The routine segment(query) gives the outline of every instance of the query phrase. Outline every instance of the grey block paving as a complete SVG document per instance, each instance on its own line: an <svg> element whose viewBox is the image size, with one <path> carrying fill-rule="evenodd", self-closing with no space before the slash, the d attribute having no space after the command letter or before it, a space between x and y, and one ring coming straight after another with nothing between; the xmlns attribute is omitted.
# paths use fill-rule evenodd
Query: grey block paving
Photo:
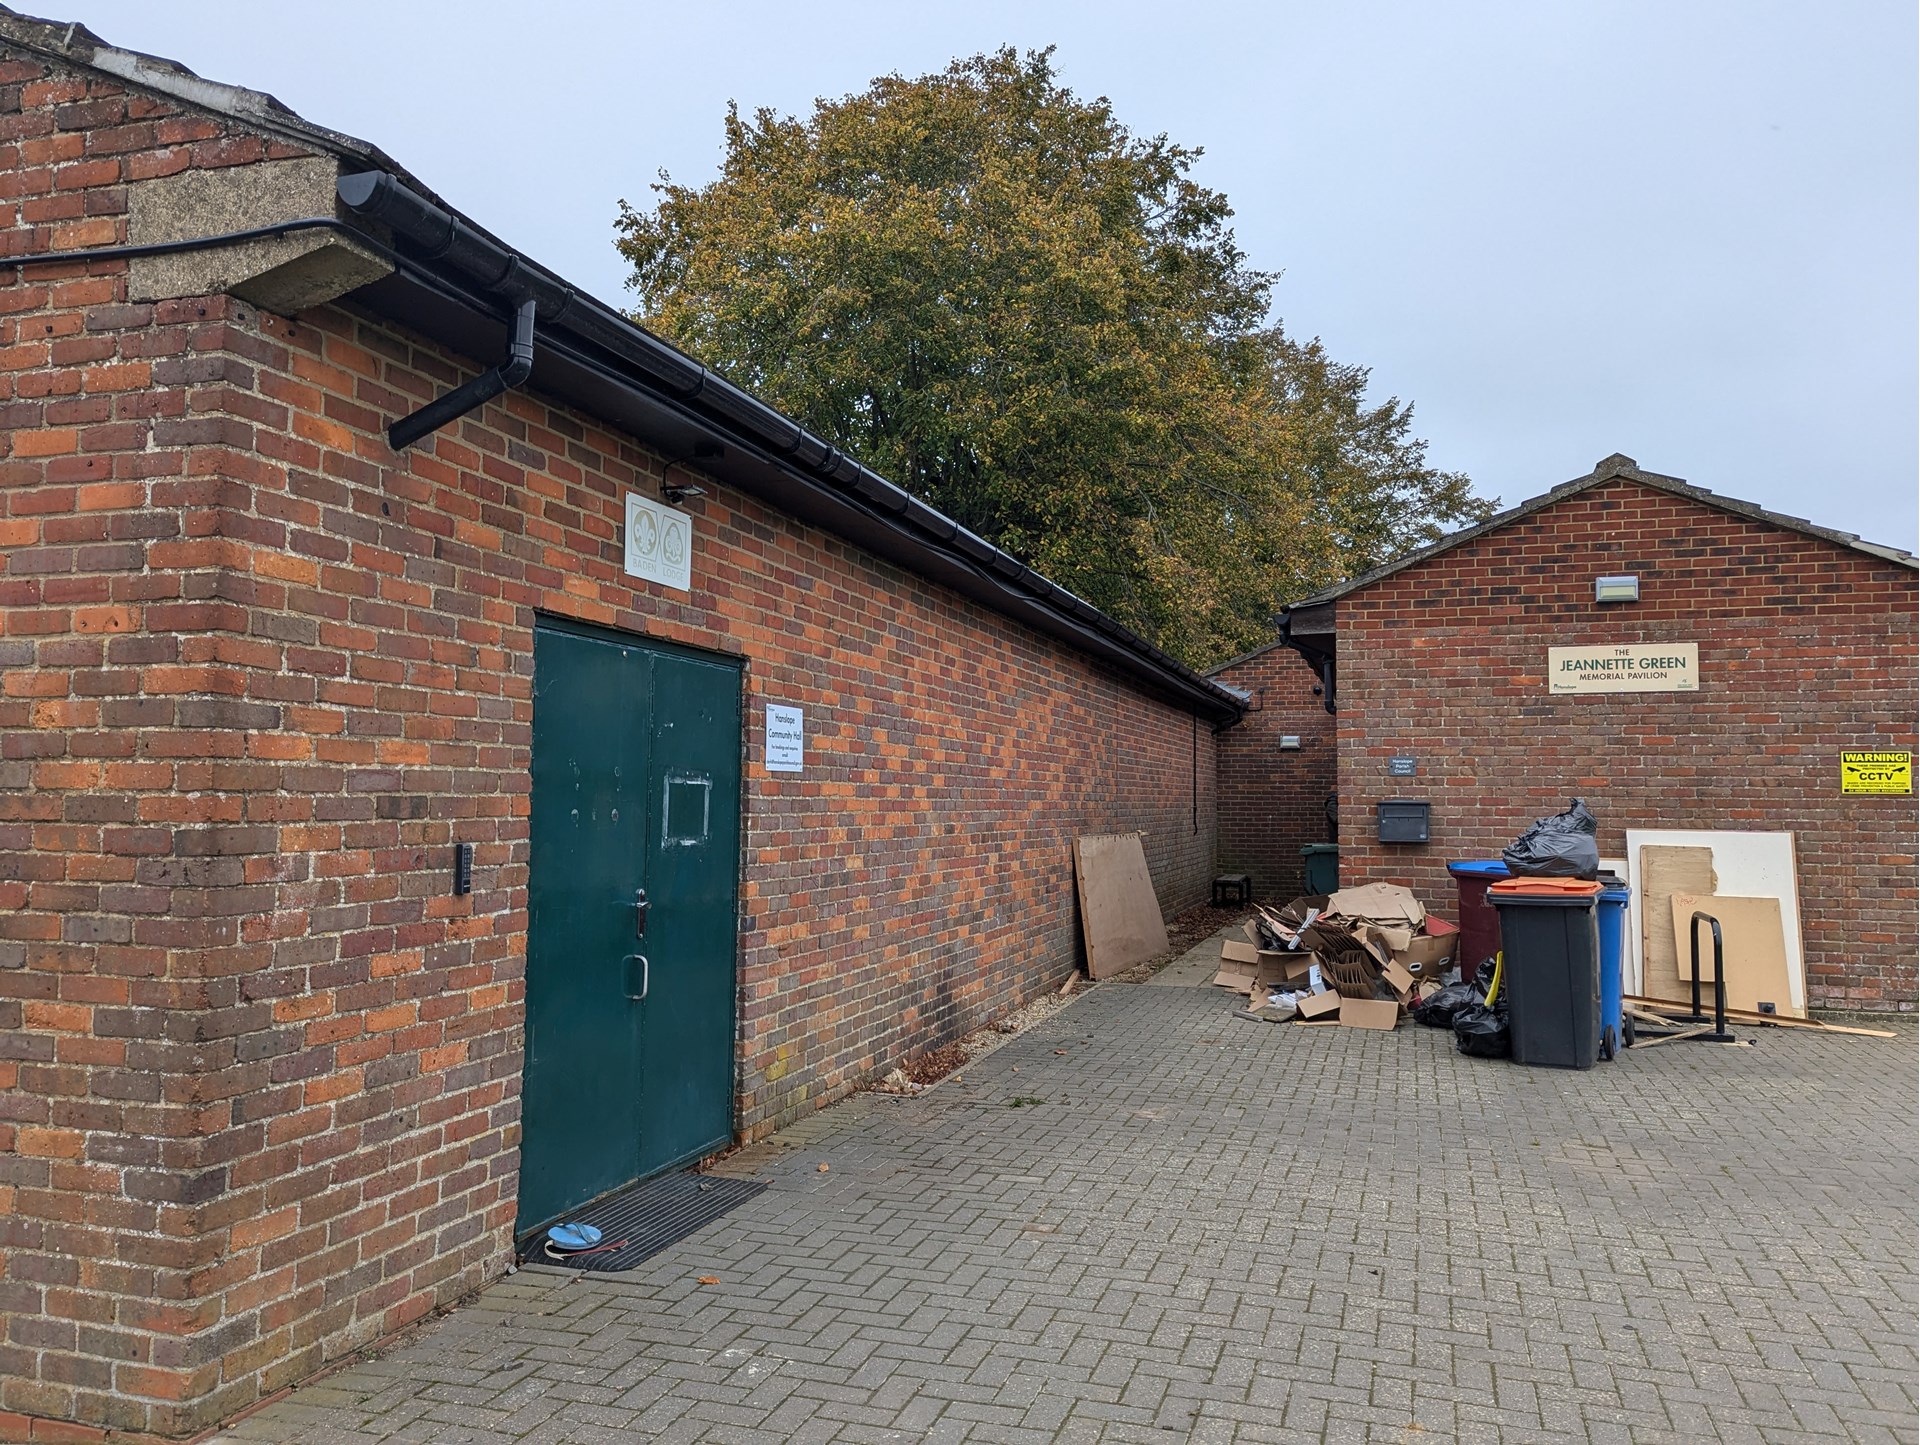
<svg viewBox="0 0 1920 1445"><path fill-rule="evenodd" d="M772 1186L723 1220L623 1276L523 1270L404 1344L307 1386L217 1438L307 1445L660 1442L1207 1442L1592 1442L1623 1445L1916 1440L1916 1119L1914 1029L1891 1041L1754 1030L1751 1049L1674 1043L1578 1074L1458 1057L1448 1034L1405 1025L1394 1034L1237 1021L1222 990L1108 984L923 1096L857 1095L725 1165Z"/></svg>

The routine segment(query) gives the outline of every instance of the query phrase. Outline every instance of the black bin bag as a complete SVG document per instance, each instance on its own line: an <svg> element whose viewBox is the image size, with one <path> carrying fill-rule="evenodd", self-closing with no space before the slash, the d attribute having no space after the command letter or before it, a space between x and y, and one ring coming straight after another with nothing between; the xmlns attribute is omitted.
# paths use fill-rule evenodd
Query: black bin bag
<svg viewBox="0 0 1920 1445"><path fill-rule="evenodd" d="M1504 1058L1511 1056L1511 1040L1506 1010L1497 1007L1492 1008L1476 1003L1468 1006L1455 1015L1452 1026L1455 1034L1457 1051L1475 1057Z"/></svg>
<svg viewBox="0 0 1920 1445"><path fill-rule="evenodd" d="M1599 871L1596 819L1582 799L1575 798L1565 812L1537 820L1503 851L1503 860L1512 876L1565 877L1593 880Z"/></svg>
<svg viewBox="0 0 1920 1445"><path fill-rule="evenodd" d="M1410 1009L1411 1016L1416 1023L1430 1027L1449 1028L1460 1011L1468 1007L1482 1004L1485 995L1469 984L1452 984Z"/></svg>

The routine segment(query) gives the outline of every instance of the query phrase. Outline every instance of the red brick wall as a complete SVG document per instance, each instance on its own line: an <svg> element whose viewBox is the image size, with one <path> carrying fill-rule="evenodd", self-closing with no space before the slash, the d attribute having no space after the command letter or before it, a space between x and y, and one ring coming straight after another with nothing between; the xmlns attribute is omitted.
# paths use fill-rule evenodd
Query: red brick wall
<svg viewBox="0 0 1920 1445"><path fill-rule="evenodd" d="M118 265L0 275L0 1089L0 1439L34 1416L176 1433L204 1426L466 1292L505 1266L514 1209L525 921L532 624L540 609L744 657L749 678L739 1091L742 1132L757 1134L1059 982L1076 957L1069 838L1081 831L1141 828L1166 909L1201 900L1214 856L1212 730L1082 657L708 480L691 596L635 583L621 572L622 491L657 491L660 459L591 419L515 393L401 458L385 448L383 423L475 369L385 325L332 308L290 322L224 297L129 305ZM0 54L0 245L13 252L123 240L128 178L284 154L219 122ZM808 772L769 779L758 765L764 700L808 708ZM453 842L477 844L474 894L448 896Z"/></svg>
<svg viewBox="0 0 1920 1445"><path fill-rule="evenodd" d="M1257 897L1285 902L1303 891L1302 845L1335 841L1324 805L1336 786L1335 720L1313 691L1320 678L1295 650L1276 645L1213 673L1215 680L1255 695L1243 720L1221 733L1218 745L1219 871L1251 873ZM1300 750L1281 750L1279 743L1286 734L1300 737Z"/></svg>
<svg viewBox="0 0 1920 1445"><path fill-rule="evenodd" d="M1495 856L1525 825L1583 795L1599 818L1602 855L1624 857L1627 828L1790 830L1796 835L1809 996L1815 1005L1907 1010L1915 1007L1916 815L1913 797L1841 797L1839 750L1915 748L1915 575L1913 570L1624 480L1603 484L1340 600L1338 604L1340 783L1345 876L1403 882L1429 901L1452 897L1447 859ZM1550 697L1546 685L1548 646L1697 641L1702 675L1699 693ZM1373 803L1396 795L1433 800L1433 842L1422 847L1374 842ZM1638 573L1642 601L1601 607L1593 602L1593 578L1602 573ZM1389 779L1386 759L1399 752L1418 756L1417 779Z"/></svg>

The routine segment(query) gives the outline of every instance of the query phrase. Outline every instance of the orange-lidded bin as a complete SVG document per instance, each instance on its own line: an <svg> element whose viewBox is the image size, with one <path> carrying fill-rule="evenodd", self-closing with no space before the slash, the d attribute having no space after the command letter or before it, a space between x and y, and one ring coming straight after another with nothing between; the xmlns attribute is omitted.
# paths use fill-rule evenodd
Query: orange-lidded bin
<svg viewBox="0 0 1920 1445"><path fill-rule="evenodd" d="M1570 896L1577 897L1598 895L1604 886L1597 881L1568 878L1536 877L1519 877L1493 882L1488 889L1490 895Z"/></svg>

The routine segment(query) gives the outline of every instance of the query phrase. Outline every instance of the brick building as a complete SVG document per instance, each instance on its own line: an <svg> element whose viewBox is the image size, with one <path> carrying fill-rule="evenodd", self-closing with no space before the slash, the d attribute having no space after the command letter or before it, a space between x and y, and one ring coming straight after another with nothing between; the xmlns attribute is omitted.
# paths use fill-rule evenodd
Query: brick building
<svg viewBox="0 0 1920 1445"><path fill-rule="evenodd" d="M1243 719L1217 738L1218 849L1221 871L1250 875L1256 897L1285 902L1304 890L1302 846L1336 842L1334 814L1328 805L1337 793L1335 718L1326 705L1327 680L1318 665L1277 641L1217 668L1208 675L1247 699Z"/></svg>
<svg viewBox="0 0 1920 1445"><path fill-rule="evenodd" d="M1141 829L1164 907L1201 901L1215 861L1214 736L1239 701L473 226L382 154L247 92L0 8L0 1092L0 1438L45 1419L178 1436L212 1424L501 1273L521 1232L601 1189L776 1126L1059 982L1077 963L1069 840L1079 832ZM413 441L388 429L453 393Z"/></svg>
<svg viewBox="0 0 1920 1445"><path fill-rule="evenodd" d="M1842 796L1840 751L1915 750L1916 558L1643 470L1617 454L1586 475L1435 545L1287 608L1281 630L1295 652L1328 673L1336 706L1342 879L1398 881L1429 902L1453 896L1447 860L1494 856L1532 820L1585 796L1599 819L1602 856L1624 857L1627 828L1785 830L1795 834L1809 1002L1817 1006L1912 1010L1916 1001L1916 810L1913 796ZM1646 643L1697 644L1699 690L1550 694L1547 649ZM1387 798L1430 802L1430 843L1378 843L1375 805ZM1637 577L1638 601L1596 602L1597 577ZM1393 757L1413 759L1413 777L1390 775Z"/></svg>

